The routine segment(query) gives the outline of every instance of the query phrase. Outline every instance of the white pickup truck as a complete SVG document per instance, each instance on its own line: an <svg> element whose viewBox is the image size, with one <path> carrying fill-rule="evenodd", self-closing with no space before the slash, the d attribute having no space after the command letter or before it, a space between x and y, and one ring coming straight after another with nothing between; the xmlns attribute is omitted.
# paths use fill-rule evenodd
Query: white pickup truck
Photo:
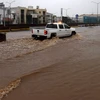
<svg viewBox="0 0 100 100"><path fill-rule="evenodd" d="M32 37L36 39L40 37L50 38L55 37L60 37L71 36L76 34L75 28L72 28L67 25L67 24L59 22L60 23L48 23L45 28L46 29L39 29L33 28L32 31Z"/></svg>

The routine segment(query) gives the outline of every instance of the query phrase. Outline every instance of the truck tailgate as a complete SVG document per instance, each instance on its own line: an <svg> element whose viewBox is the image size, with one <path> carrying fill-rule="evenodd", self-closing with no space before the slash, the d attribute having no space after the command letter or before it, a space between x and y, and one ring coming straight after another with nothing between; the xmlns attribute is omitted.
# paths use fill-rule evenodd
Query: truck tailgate
<svg viewBox="0 0 100 100"><path fill-rule="evenodd" d="M44 35L44 30L46 29L33 29L33 34L36 35Z"/></svg>

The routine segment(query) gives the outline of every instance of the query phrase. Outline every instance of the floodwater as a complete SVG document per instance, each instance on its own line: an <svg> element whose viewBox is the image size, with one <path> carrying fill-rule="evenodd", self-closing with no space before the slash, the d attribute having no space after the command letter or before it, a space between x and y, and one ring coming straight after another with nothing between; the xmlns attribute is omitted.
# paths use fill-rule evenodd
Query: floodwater
<svg viewBox="0 0 100 100"><path fill-rule="evenodd" d="M13 59L4 63L2 61L2 67L5 66L9 68L10 69L7 73L7 69L5 74L9 74L9 80L11 77L11 73L16 77L20 76L26 73L30 73L21 77L21 83L18 87L2 99L5 100L100 100L100 28L98 25L97 27L77 28L78 32L79 35L74 36L71 38L65 38L54 46L46 49L42 51L39 51L35 53L27 55L24 56L19 58ZM12 64L9 66L10 62ZM11 71L13 68L13 72Z"/></svg>

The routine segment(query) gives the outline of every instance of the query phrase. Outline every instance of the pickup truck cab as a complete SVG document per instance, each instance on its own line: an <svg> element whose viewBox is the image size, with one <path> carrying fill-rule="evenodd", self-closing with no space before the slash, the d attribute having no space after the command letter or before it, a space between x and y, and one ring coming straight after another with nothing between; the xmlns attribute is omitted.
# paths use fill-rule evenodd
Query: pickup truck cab
<svg viewBox="0 0 100 100"><path fill-rule="evenodd" d="M32 29L32 37L36 39L39 37L51 38L54 37L60 37L71 36L76 34L75 28L71 28L71 27L64 23L58 22L60 23L48 23L45 28L46 29L34 29L36 28Z"/></svg>

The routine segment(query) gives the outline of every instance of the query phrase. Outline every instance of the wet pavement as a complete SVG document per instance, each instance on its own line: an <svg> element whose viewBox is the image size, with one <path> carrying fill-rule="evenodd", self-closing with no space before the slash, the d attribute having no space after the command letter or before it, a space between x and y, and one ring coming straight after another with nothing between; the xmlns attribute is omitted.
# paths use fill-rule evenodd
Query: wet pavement
<svg viewBox="0 0 100 100"><path fill-rule="evenodd" d="M96 27L83 27L77 28L78 35L72 37L61 39L57 44L43 50L42 51L34 52L30 54L24 55L20 57L7 60L3 61L0 62L0 87L3 87L9 83L17 78L21 77L21 83L18 88L17 88L5 97L4 96L3 100L34 100L84 100L100 100L100 94L99 96L100 90L100 78L99 80L100 72L100 27L98 26Z"/></svg>
<svg viewBox="0 0 100 100"><path fill-rule="evenodd" d="M9 40L19 39L31 37L31 33L32 35L31 31L18 31L16 32L7 32L6 36L8 41Z"/></svg>

